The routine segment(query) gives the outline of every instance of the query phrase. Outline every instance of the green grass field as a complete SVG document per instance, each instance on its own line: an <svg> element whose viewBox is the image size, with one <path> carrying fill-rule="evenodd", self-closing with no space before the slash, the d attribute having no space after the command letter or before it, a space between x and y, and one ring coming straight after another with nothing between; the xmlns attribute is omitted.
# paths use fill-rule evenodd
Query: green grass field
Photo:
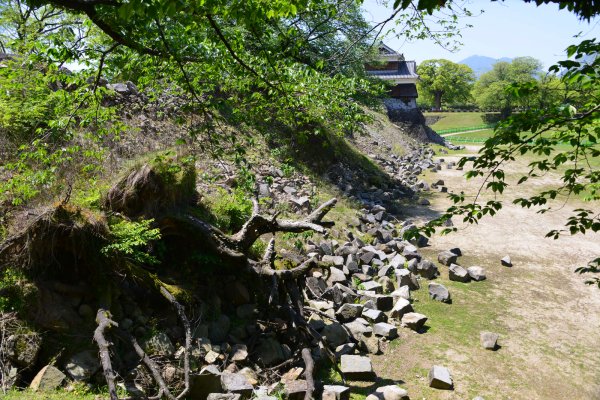
<svg viewBox="0 0 600 400"><path fill-rule="evenodd" d="M443 117L430 127L435 130L441 130L457 128L465 128L482 125L485 123L481 117L485 114L481 112L458 112L454 113L442 112L428 112L423 114L427 117L430 116L436 116Z"/></svg>

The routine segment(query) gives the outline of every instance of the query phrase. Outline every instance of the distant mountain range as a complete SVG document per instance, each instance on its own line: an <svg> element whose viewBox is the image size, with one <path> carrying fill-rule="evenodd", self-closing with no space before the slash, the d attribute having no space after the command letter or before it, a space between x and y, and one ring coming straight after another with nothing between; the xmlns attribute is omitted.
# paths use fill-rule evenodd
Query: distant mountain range
<svg viewBox="0 0 600 400"><path fill-rule="evenodd" d="M496 59L490 57L477 55L473 55L459 62L460 64L464 64L469 66L475 73L478 78L482 74L491 70L494 63L501 62L501 61L510 62L513 60L507 57Z"/></svg>

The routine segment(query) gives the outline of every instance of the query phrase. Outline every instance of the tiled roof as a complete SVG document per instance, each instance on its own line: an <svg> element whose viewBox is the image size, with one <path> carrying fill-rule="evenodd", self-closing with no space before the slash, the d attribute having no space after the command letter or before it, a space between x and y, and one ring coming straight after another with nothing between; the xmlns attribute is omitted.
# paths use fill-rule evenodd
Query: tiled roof
<svg viewBox="0 0 600 400"><path fill-rule="evenodd" d="M416 61L399 61L398 68L397 70L373 70L367 71L367 74L378 77L384 79L391 79L414 78L418 78L416 71Z"/></svg>

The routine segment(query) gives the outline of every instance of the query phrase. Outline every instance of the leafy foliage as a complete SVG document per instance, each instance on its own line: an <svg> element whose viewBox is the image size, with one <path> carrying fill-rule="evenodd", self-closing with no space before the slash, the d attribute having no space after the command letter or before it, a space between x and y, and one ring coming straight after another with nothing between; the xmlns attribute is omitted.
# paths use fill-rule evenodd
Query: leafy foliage
<svg viewBox="0 0 600 400"><path fill-rule="evenodd" d="M234 232L240 229L245 222L250 216L252 212L252 202L249 195L242 190L238 189L228 192L224 189L220 189L217 194L211 200L211 209L215 216L215 225L225 232Z"/></svg>
<svg viewBox="0 0 600 400"><path fill-rule="evenodd" d="M0 312L9 312L14 311L19 312L26 306L31 304L32 298L35 294L35 290L31 284L29 284L25 274L21 270L11 267L5 267L0 273Z"/></svg>
<svg viewBox="0 0 600 400"><path fill-rule="evenodd" d="M419 91L426 102L433 103L435 108L439 110L442 108L442 100L451 105L467 102L471 97L470 92L474 78L474 74L470 67L463 64L457 64L444 59L424 60L418 67L417 71L420 77L419 84Z"/></svg>
<svg viewBox="0 0 600 400"><path fill-rule="evenodd" d="M101 250L102 254L108 257L122 257L139 264L156 264L160 261L148 252L148 247L152 242L161 239L160 229L156 228L151 228L151 225L154 221L150 219L137 222L122 220L113 224L110 226L111 238L111 243L105 246Z"/></svg>
<svg viewBox="0 0 600 400"><path fill-rule="evenodd" d="M516 96L512 93L504 89L509 85L514 84L529 84L529 87L537 87L539 82L535 79L539 76L541 68L541 63L537 60L531 57L519 57L510 62L499 62L494 65L492 70L486 73L482 74L473 89L473 95L480 108L485 109L497 109L501 110L504 116L508 116L515 107L528 107L532 102L531 92L526 95Z"/></svg>

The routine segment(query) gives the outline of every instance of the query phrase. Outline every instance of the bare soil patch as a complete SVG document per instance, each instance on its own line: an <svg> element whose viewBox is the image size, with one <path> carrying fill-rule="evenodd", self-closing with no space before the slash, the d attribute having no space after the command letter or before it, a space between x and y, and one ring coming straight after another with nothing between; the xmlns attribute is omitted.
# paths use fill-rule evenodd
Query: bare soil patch
<svg viewBox="0 0 600 400"><path fill-rule="evenodd" d="M600 255L600 234L592 234L562 237L556 240L543 237L549 230L562 227L574 208L598 208L598 204L584 204L577 199L569 199L566 204L558 203L556 211L543 214L511 204L509 200L555 182L557 176L548 175L530 185L510 189L506 192L504 207L495 217L486 219L476 226L463 226L455 220L460 231L451 235L434 237L423 254L435 262L438 251L459 247L465 255L458 260L464 266L479 265L487 269L488 281L463 284L447 281L447 267L441 267L441 282L447 284L453 296L453 305L437 304L426 298L426 285L416 295L415 309L429 316L429 331L421 335L405 333L398 345L392 345L388 353L375 359L374 365L380 377L405 381L412 399L469 399L481 394L485 399L600 399L600 350L600 289L584 285L585 277L575 274L573 269ZM449 392L428 389L426 377L427 371L434 363L448 366L455 380L455 391ZM479 182L465 182L462 171L444 169L426 177L429 182L442 178L450 190L475 193ZM422 219L444 210L451 204L444 194L436 193L430 196L432 203L429 210L416 210L414 214ZM500 333L500 350L493 352L484 350L479 344L479 331L490 330ZM525 170L526 162L519 162L507 169L508 175ZM507 268L500 265L500 258L509 254L515 266ZM459 159L461 155L443 156L446 161Z"/></svg>

